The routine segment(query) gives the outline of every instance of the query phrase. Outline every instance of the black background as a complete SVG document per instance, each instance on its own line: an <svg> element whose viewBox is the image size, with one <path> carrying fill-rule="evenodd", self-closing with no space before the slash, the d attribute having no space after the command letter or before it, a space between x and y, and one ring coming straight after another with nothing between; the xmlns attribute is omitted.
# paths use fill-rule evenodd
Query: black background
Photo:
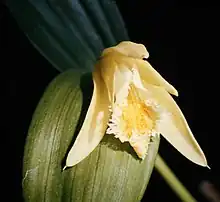
<svg viewBox="0 0 220 202"><path fill-rule="evenodd" d="M143 43L147 48L150 54L149 61L165 78L177 88L179 92L179 96L176 100L183 112L195 136L206 155L211 170L196 165L187 160L162 138L159 151L161 155L179 178L197 200L203 202L207 201L199 191L199 185L203 180L207 180L214 184L219 191L220 186L219 163L219 150L220 146L219 137L219 73L220 41L219 37L220 11L219 7L209 7L177 6L171 1L166 1L166 3L160 3L156 1L118 1L117 2L127 27L131 40L135 42ZM7 82L7 87L10 87L10 96L9 100L10 114L10 123L12 123L10 130L12 140L11 145L13 155L13 164L12 173L13 181L10 185L10 189L13 193L14 201L22 201L20 184L21 180L21 174L23 150L24 143L31 117L38 102L46 86L58 73L32 46L18 27L15 21L10 15L6 7L1 5L0 15L1 27L0 26L1 40L1 45L4 49L3 56L1 59L1 69L5 69L10 71L4 78L10 78L10 83ZM179 201L179 200L155 170L152 175L143 201Z"/></svg>

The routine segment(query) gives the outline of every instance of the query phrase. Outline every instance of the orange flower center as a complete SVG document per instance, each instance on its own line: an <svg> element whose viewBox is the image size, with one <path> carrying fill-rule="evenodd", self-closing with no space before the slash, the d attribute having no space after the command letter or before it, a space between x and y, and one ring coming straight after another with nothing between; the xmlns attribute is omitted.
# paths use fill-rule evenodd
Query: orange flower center
<svg viewBox="0 0 220 202"><path fill-rule="evenodd" d="M120 124L120 127L128 137L131 137L134 130L139 135L143 135L150 132L154 127L155 123L155 116L154 111L141 100L138 95L135 89L131 84L130 87L129 93L127 99L127 105L122 106L121 108L122 112Z"/></svg>

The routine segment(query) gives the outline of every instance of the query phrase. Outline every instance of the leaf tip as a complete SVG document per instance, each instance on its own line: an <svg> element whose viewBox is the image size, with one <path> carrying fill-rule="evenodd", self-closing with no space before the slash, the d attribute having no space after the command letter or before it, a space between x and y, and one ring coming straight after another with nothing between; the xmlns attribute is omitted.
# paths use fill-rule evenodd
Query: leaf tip
<svg viewBox="0 0 220 202"><path fill-rule="evenodd" d="M62 170L63 171L69 166L67 166L65 165Z"/></svg>

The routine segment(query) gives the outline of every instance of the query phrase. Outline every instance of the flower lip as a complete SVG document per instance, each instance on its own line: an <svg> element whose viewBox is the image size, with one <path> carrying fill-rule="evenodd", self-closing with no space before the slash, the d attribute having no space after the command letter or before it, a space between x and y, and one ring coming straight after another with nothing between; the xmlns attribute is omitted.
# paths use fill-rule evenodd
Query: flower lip
<svg viewBox="0 0 220 202"><path fill-rule="evenodd" d="M122 142L128 141L134 149L139 157L143 159L146 156L151 137L155 135L156 133L155 129L158 118L159 118L158 107L155 103L149 100L148 101L141 99L141 91L146 91L142 84L138 71L134 69L131 70L127 69L127 71L133 76L129 76L130 80L124 88L115 95L116 98L113 107L111 110L112 115L109 121L108 126L109 126L106 132L108 134L113 134ZM117 75L121 73L116 73Z"/></svg>

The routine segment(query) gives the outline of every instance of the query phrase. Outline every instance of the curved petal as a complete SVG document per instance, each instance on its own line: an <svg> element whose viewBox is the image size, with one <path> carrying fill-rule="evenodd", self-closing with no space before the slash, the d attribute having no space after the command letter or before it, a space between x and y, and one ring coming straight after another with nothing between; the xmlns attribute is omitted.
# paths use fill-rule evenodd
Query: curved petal
<svg viewBox="0 0 220 202"><path fill-rule="evenodd" d="M97 63L97 68L99 68L103 79L107 88L109 97L109 99L110 99L112 106L115 101L115 99L117 96L117 94L121 94L118 92L126 92L125 88L127 88L132 79L132 73L129 68L128 68L122 63L117 63L115 59L116 59L117 56L113 57L106 57L100 60L98 64Z"/></svg>
<svg viewBox="0 0 220 202"><path fill-rule="evenodd" d="M114 88L115 90L114 81L114 74L116 70L117 67L115 61L114 63L114 58L110 57L104 57L106 58L101 58L96 65L96 67L100 73L108 92L109 99L113 105L114 99Z"/></svg>
<svg viewBox="0 0 220 202"><path fill-rule="evenodd" d="M138 60L137 65L137 67L142 79L147 82L151 84L163 87L170 93L176 96L178 96L178 91L162 77L147 61Z"/></svg>
<svg viewBox="0 0 220 202"><path fill-rule="evenodd" d="M95 148L99 144L105 133L110 115L109 108L110 102L108 98L107 90L103 81L97 68L93 73L93 77L94 87L92 99L88 110L82 127L75 141L73 146L69 152L67 158L66 163L66 167L70 167L75 165L81 161L89 155Z"/></svg>
<svg viewBox="0 0 220 202"><path fill-rule="evenodd" d="M208 166L205 156L202 150L193 135L185 119L183 114L178 106L169 93L164 90L163 88L144 83L144 85L150 94L144 93L146 97L145 99L149 99L149 96L157 101L157 102L161 108L166 110L169 113L165 113L161 121L157 125L156 130L169 142L181 153L187 158L193 162L202 166Z"/></svg>
<svg viewBox="0 0 220 202"><path fill-rule="evenodd" d="M137 58L146 58L146 60L149 56L149 54L146 48L143 44L136 43L129 41L123 41L121 42L115 46L110 47L105 49L102 53L102 57L106 56L110 54L123 55L128 57Z"/></svg>
<svg viewBox="0 0 220 202"><path fill-rule="evenodd" d="M117 63L121 63L125 65L129 68L133 68L137 69L141 77L141 79L147 83L165 88L168 92L176 96L178 96L178 91L161 76L150 64L149 62L143 60L120 56L121 57L117 57Z"/></svg>

